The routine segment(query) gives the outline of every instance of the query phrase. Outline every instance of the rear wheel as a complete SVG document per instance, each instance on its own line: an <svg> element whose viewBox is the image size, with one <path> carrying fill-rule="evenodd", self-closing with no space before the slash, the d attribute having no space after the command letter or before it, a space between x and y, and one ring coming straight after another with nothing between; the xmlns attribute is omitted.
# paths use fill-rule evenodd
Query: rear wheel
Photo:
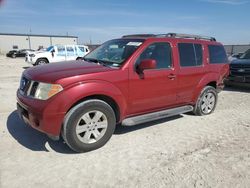
<svg viewBox="0 0 250 188"><path fill-rule="evenodd" d="M116 121L115 114L112 108L106 102L99 100L94 99L92 100L85 101L77 105L70 110L67 114L65 118L63 126L62 135L65 141L70 148L77 152L85 152L97 149L103 146L111 137L115 129Z"/></svg>
<svg viewBox="0 0 250 188"><path fill-rule="evenodd" d="M12 54L12 58L16 58L16 54Z"/></svg>
<svg viewBox="0 0 250 188"><path fill-rule="evenodd" d="M44 65L49 63L47 59L38 59L35 64L36 65Z"/></svg>
<svg viewBox="0 0 250 188"><path fill-rule="evenodd" d="M214 87L210 86L206 86L201 92L201 93L198 99L194 109L194 114L196 115L200 115L200 116L204 115L208 115L212 113L215 109L217 102L218 95L216 89Z"/></svg>
<svg viewBox="0 0 250 188"><path fill-rule="evenodd" d="M77 57L76 60L82 60L82 58L81 57Z"/></svg>

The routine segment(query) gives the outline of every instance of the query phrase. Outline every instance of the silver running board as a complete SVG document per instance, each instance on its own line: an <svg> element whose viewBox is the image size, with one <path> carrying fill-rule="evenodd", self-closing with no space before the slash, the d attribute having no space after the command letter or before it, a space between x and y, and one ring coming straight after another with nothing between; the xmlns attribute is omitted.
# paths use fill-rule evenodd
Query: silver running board
<svg viewBox="0 0 250 188"><path fill-rule="evenodd" d="M155 112L147 114L137 116L128 118L123 120L122 123L123 126L133 126L139 124L144 123L169 117L188 112L193 111L193 106L189 105L185 106L170 109L157 112Z"/></svg>

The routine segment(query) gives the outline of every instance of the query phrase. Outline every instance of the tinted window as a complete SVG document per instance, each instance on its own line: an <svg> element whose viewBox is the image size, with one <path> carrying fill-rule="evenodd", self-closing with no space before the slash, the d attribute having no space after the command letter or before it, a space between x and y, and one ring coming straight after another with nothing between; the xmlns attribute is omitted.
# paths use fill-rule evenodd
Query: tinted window
<svg viewBox="0 0 250 188"><path fill-rule="evenodd" d="M74 56L74 51L73 47L66 47L67 51L67 55L70 56Z"/></svg>
<svg viewBox="0 0 250 188"><path fill-rule="evenodd" d="M180 60L181 67L182 66L184 67L189 66L196 66L196 64L194 48L193 44L189 43L182 43L178 44L178 45Z"/></svg>
<svg viewBox="0 0 250 188"><path fill-rule="evenodd" d="M241 59L250 59L250 49L246 51L240 58Z"/></svg>
<svg viewBox="0 0 250 188"><path fill-rule="evenodd" d="M200 44L194 44L196 59L196 65L202 65L203 60L202 49L202 45Z"/></svg>
<svg viewBox="0 0 250 188"><path fill-rule="evenodd" d="M57 48L58 52L58 56L65 56L66 52L65 54L65 47L63 46L58 46Z"/></svg>
<svg viewBox="0 0 250 188"><path fill-rule="evenodd" d="M227 61L227 56L223 46L215 45L209 45L208 47L209 51L210 63L212 64L227 63L228 59Z"/></svg>
<svg viewBox="0 0 250 188"><path fill-rule="evenodd" d="M46 51L50 51L55 47L51 46L47 48Z"/></svg>
<svg viewBox="0 0 250 188"><path fill-rule="evenodd" d="M198 66L202 65L203 60L202 49L202 45L198 44L186 43L182 43L178 44L178 45L180 61L180 65L183 67L194 66Z"/></svg>
<svg viewBox="0 0 250 188"><path fill-rule="evenodd" d="M83 47L79 47L79 49L83 52L85 52L85 48Z"/></svg>
<svg viewBox="0 0 250 188"><path fill-rule="evenodd" d="M166 68L171 68L172 66L171 49L171 47L169 43L154 43L150 45L149 45L143 52L137 60L136 64L139 64L142 60L147 59L152 59L156 60L157 65L157 69Z"/></svg>

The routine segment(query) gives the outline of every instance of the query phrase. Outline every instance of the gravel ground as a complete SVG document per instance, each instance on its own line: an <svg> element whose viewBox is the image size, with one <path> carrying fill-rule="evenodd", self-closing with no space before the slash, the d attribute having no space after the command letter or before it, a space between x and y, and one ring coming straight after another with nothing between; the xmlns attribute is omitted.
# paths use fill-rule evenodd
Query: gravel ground
<svg viewBox="0 0 250 188"><path fill-rule="evenodd" d="M191 115L182 115L133 127L118 127L110 141L102 148L88 153L78 154L73 152L61 141L57 142L49 140L46 136L32 129L19 120L15 109L16 101L15 94L22 71L28 66L23 59L10 59L0 55L0 188L23 187L119 187L237 187L250 187L250 89L228 88L219 94L219 102L216 110L211 116L199 117Z"/></svg>

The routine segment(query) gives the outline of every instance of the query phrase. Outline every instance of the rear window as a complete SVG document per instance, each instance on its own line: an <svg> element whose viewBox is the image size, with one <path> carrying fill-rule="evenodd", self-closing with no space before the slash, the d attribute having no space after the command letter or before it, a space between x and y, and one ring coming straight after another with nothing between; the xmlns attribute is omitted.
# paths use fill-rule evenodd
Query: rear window
<svg viewBox="0 0 250 188"><path fill-rule="evenodd" d="M224 47L219 45L208 45L209 52L210 62L212 64L219 64L226 63L228 62L226 53Z"/></svg>
<svg viewBox="0 0 250 188"><path fill-rule="evenodd" d="M202 51L202 46L201 44L185 43L179 43L178 45L180 61L180 65L183 67L200 66L202 65L203 56Z"/></svg>

